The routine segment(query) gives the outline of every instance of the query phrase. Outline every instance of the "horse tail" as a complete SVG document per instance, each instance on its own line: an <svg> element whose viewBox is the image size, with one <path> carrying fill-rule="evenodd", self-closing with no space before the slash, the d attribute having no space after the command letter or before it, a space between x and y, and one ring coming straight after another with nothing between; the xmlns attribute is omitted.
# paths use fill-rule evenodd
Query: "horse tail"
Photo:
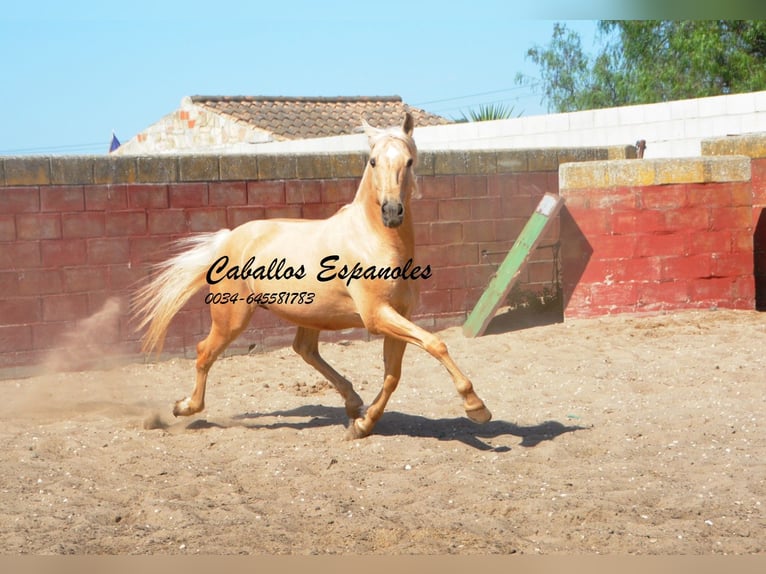
<svg viewBox="0 0 766 574"><path fill-rule="evenodd" d="M168 327L172 319L197 290L206 284L206 272L214 262L221 248L232 232L228 229L223 229L216 232L199 234L179 241L174 245L182 252L153 267L158 273L149 283L138 289L133 298L131 308L139 322L135 330L140 330L149 325L142 338L142 352L148 353L155 349L161 353Z"/></svg>

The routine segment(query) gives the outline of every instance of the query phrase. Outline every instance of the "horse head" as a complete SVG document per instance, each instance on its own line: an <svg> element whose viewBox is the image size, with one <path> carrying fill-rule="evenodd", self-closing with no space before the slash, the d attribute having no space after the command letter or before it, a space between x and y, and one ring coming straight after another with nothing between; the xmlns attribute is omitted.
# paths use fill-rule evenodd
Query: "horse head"
<svg viewBox="0 0 766 574"><path fill-rule="evenodd" d="M386 227L395 228L402 224L410 198L416 188L415 177L413 169L417 159L417 150L412 135L415 122L408 111L401 127L382 129L373 127L363 120L364 130L368 137L371 151L365 175L369 176L374 192L375 200L380 207L382 222Z"/></svg>

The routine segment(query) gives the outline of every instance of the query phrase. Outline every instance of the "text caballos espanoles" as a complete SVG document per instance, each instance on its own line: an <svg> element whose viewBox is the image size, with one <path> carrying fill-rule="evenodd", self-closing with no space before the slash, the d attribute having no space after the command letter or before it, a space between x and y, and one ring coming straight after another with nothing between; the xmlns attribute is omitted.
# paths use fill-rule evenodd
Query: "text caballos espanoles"
<svg viewBox="0 0 766 574"><path fill-rule="evenodd" d="M327 282L337 278L345 281L346 285L350 287L351 281L363 279L371 280L380 279L402 279L406 280L427 279L431 277L431 269L429 264L423 267L414 264L411 258L402 266L381 266L371 265L365 266L358 262L351 266L344 264L339 267L335 264L341 259L336 255L328 255L320 261L320 269L315 278L321 282ZM274 259L267 265L256 265L255 256L251 257L242 265L229 265L230 261L228 256L223 255L210 266L206 275L207 282L211 285L216 284L225 279L254 279L261 280L304 279L306 274L304 264L297 267L288 265L285 258Z"/></svg>

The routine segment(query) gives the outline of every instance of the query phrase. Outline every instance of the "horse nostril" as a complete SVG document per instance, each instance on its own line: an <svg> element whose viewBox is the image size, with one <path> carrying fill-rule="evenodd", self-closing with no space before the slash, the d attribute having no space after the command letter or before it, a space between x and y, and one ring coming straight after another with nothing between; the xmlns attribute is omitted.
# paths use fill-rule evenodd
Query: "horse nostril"
<svg viewBox="0 0 766 574"><path fill-rule="evenodd" d="M404 212L404 208L402 204L401 203L398 205L398 209L397 211L399 216L402 216Z"/></svg>

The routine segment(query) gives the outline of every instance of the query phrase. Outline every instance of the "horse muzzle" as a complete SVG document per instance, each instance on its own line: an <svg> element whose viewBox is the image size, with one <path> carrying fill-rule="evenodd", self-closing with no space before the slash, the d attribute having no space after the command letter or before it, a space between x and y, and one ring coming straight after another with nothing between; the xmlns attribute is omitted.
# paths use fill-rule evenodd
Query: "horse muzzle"
<svg viewBox="0 0 766 574"><path fill-rule="evenodd" d="M404 218L404 206L401 202L395 201L397 202L385 200L381 206L382 218L383 223L386 227L393 228L400 226Z"/></svg>

